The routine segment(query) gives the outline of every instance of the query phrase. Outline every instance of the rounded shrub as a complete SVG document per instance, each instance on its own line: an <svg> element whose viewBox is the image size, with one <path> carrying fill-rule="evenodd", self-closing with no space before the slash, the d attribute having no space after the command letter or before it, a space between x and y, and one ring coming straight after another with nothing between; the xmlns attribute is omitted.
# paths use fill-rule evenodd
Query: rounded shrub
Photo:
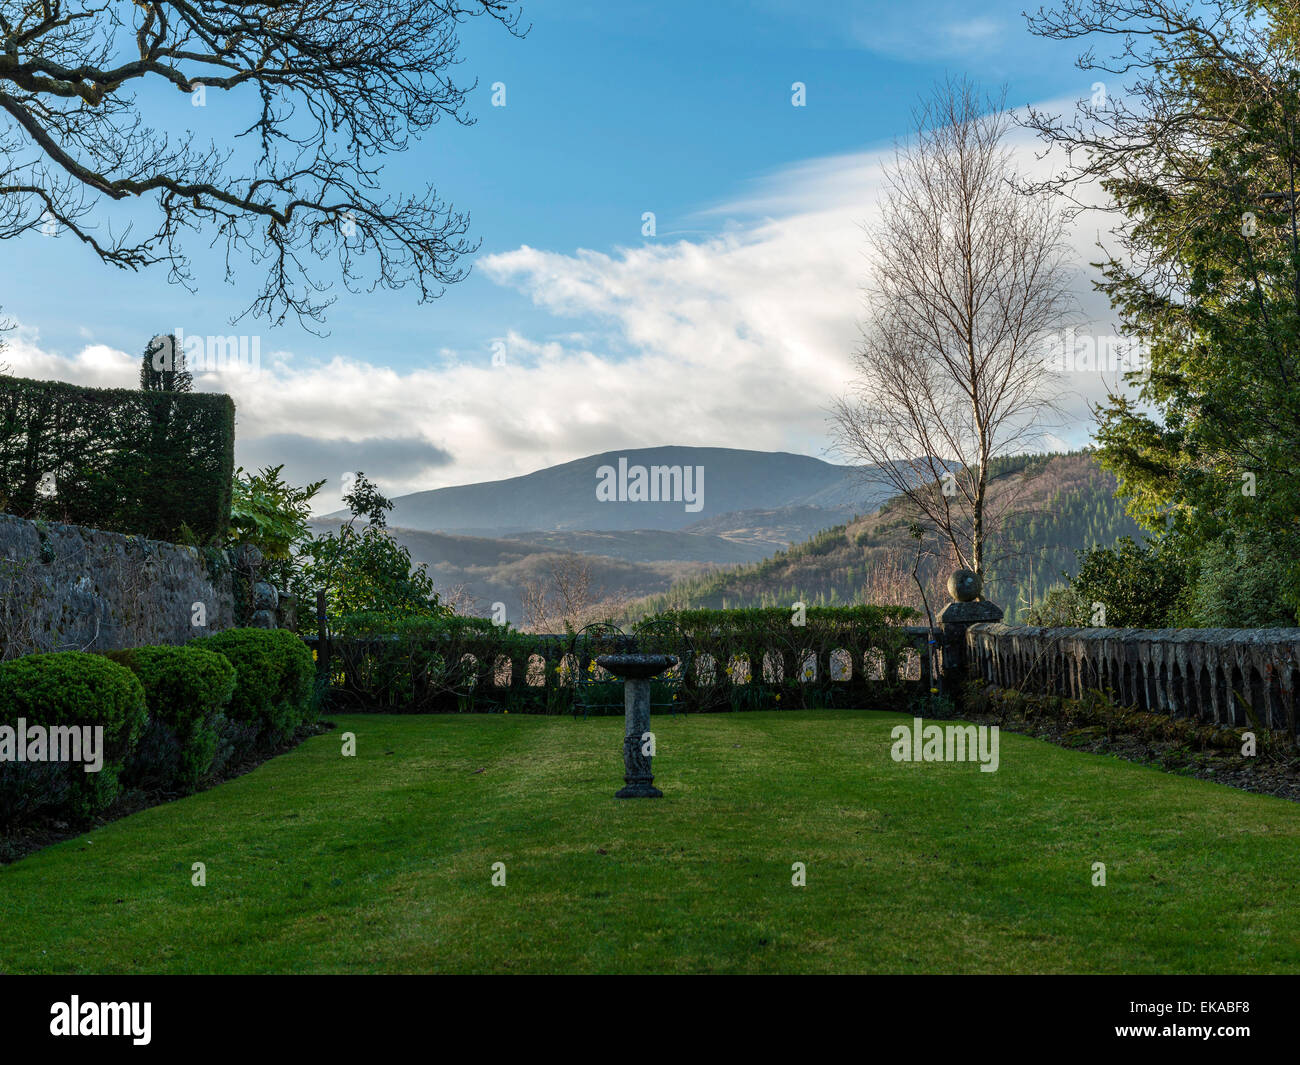
<svg viewBox="0 0 1300 1065"><path fill-rule="evenodd" d="M313 664L310 652L297 636L285 630L242 628L227 630L192 641L190 645L219 653L229 660L236 673L235 689L225 715L233 722L257 727L259 741L277 743L289 738L310 714Z"/></svg>
<svg viewBox="0 0 1300 1065"><path fill-rule="evenodd" d="M236 688L236 671L228 659L216 651L194 646L152 646L110 653L107 658L131 669L144 686L150 723L127 768L127 780L147 786L193 791L209 776L218 745L224 711Z"/></svg>
<svg viewBox="0 0 1300 1065"><path fill-rule="evenodd" d="M266 631L279 657L281 668L281 683L279 691L279 698L283 704L293 708L294 718L293 727L313 719L315 708L313 704L315 665L312 653L303 641L293 631L279 629Z"/></svg>
<svg viewBox="0 0 1300 1065"><path fill-rule="evenodd" d="M102 763L97 771L86 772L86 763L65 763L64 772L49 775L66 783L66 792L55 802L77 816L88 816L108 807L120 795L120 772L147 725L146 695L139 679L128 669L99 655L73 651L36 654L0 663L0 725L14 726L22 718L27 726L102 728Z"/></svg>

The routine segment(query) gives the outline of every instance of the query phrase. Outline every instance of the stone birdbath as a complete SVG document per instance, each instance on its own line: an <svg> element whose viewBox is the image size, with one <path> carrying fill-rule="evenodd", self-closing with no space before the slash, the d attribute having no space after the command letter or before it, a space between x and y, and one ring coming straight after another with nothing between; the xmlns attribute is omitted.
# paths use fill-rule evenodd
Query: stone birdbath
<svg viewBox="0 0 1300 1065"><path fill-rule="evenodd" d="M623 679L625 684L625 731L624 744L625 786L615 794L619 798L661 798L663 793L652 785L651 756L643 753L644 738L650 728L651 679L676 665L678 661L675 655L626 653L603 655L596 657L597 665L614 675Z"/></svg>

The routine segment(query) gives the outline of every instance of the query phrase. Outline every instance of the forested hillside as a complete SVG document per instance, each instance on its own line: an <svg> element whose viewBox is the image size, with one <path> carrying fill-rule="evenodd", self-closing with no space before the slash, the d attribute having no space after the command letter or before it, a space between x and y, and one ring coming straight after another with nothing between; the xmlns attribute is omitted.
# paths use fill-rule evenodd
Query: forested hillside
<svg viewBox="0 0 1300 1065"><path fill-rule="evenodd" d="M909 529L913 519L901 499L893 499L873 513L826 530L759 563L712 572L678 581L667 593L639 600L633 615L671 608L765 606L802 602L821 605L864 602L896 602L924 608L912 571L915 566L934 610L947 601L944 584L954 565L947 547L928 536L919 547ZM1007 516L990 544L986 596L1002 606L1011 622L1062 580L1062 571L1073 572L1076 549L1110 544L1123 535L1139 536L1139 530L1114 495L1115 478L1099 468L1088 452L1003 459L991 467L990 495L1007 506Z"/></svg>

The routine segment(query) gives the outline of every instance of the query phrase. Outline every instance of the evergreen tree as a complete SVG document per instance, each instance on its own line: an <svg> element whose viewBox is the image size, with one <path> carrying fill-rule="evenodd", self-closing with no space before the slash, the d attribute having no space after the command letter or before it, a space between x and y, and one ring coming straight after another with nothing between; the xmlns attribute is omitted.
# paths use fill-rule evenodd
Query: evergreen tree
<svg viewBox="0 0 1300 1065"><path fill-rule="evenodd" d="M1113 59L1086 52L1081 67L1126 78L1126 95L1101 91L1070 120L1033 112L1029 124L1082 164L1067 180L1100 181L1121 218L1118 251L1105 257L1100 286L1122 319L1125 334L1148 341L1147 365L1128 374L1131 393L1114 395L1096 411L1099 463L1116 474L1132 515L1194 569L1241 551L1287 559L1290 569L1269 593L1300 609L1300 20L1293 3L1274 0L1219 0L1205 6L1165 0L1094 0L1068 3L1030 18L1031 29L1055 39L1107 38L1121 42Z"/></svg>
<svg viewBox="0 0 1300 1065"><path fill-rule="evenodd" d="M178 338L173 335L157 335L148 343L142 357L141 374L141 389L148 391L187 393L192 390L192 377L186 367L184 354Z"/></svg>

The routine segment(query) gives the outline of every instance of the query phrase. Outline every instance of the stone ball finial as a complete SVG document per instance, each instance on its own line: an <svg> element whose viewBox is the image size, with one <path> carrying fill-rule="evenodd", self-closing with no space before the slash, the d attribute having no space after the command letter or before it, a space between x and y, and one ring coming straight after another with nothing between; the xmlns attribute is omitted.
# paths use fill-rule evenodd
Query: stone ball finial
<svg viewBox="0 0 1300 1065"><path fill-rule="evenodd" d="M982 579L975 571L964 568L954 571L948 581L948 591L953 600L960 602L974 602L982 592Z"/></svg>

